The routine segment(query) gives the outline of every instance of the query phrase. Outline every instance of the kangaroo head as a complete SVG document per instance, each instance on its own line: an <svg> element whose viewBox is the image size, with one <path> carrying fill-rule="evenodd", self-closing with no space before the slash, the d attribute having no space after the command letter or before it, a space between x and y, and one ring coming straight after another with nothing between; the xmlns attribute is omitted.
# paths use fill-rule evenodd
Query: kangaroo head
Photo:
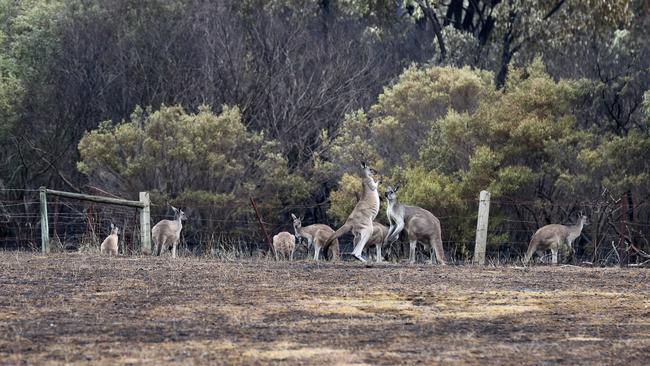
<svg viewBox="0 0 650 366"><path fill-rule="evenodd" d="M301 224L302 218L300 218L296 216L292 213L291 215L293 222L293 226L295 230L300 230L301 226Z"/></svg>
<svg viewBox="0 0 650 366"><path fill-rule="evenodd" d="M187 217L183 211L174 207L175 206L171 206L171 207L175 214L175 219L177 219L181 221L187 220Z"/></svg>
<svg viewBox="0 0 650 366"><path fill-rule="evenodd" d="M111 234L118 235L120 231L118 227L114 226L112 222L111 225Z"/></svg>
<svg viewBox="0 0 650 366"><path fill-rule="evenodd" d="M374 169L365 164L365 162L361 162L361 166L363 171L363 183L366 187L372 191L376 191L378 187L382 182L381 176L379 176L378 172ZM377 176L377 178L374 177Z"/></svg>
<svg viewBox="0 0 650 366"><path fill-rule="evenodd" d="M384 195L389 202L395 201L397 199L397 195L396 194L398 191L400 187L400 184L397 184L394 188L390 186L387 187Z"/></svg>
<svg viewBox="0 0 650 366"><path fill-rule="evenodd" d="M363 172L363 176L369 178L373 178L373 176L378 174L376 170L367 165L365 162L361 162L361 167Z"/></svg>
<svg viewBox="0 0 650 366"><path fill-rule="evenodd" d="M578 223L582 223L582 225L589 225L590 223L587 216L581 211L579 211L578 214Z"/></svg>

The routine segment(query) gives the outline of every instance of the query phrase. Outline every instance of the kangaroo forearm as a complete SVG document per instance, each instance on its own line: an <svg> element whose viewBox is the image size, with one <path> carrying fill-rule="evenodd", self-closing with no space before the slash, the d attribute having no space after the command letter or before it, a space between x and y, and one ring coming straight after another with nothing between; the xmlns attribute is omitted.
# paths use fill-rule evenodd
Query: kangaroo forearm
<svg viewBox="0 0 650 366"><path fill-rule="evenodd" d="M392 237L394 232L396 228L396 226L391 224L391 225L385 238L383 243L386 245L392 242Z"/></svg>
<svg viewBox="0 0 650 366"><path fill-rule="evenodd" d="M385 246L389 244L390 244L390 238L388 234L384 239L382 243L383 246Z"/></svg>
<svg viewBox="0 0 650 366"><path fill-rule="evenodd" d="M404 228L404 224L403 222L401 223L397 223L396 227L392 234L392 241L396 240L403 229Z"/></svg>

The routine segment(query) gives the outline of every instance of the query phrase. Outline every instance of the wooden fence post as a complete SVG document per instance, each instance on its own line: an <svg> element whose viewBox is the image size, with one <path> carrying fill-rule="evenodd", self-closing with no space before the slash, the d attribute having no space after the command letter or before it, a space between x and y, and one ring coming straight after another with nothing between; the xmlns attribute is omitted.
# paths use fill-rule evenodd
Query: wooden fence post
<svg viewBox="0 0 650 366"><path fill-rule="evenodd" d="M474 264L485 265L485 257L487 237L488 223L489 215L490 193L484 190L480 192L479 209L477 223L476 235L475 250L473 262Z"/></svg>
<svg viewBox="0 0 650 366"><path fill-rule="evenodd" d="M269 250L272 254L276 254L273 246L272 241L267 231L260 214L256 204L255 201L251 195L250 200L250 201L257 217L262 233L266 239Z"/></svg>
<svg viewBox="0 0 650 366"><path fill-rule="evenodd" d="M40 187L39 192L40 201L40 205L41 237L41 245L43 253L49 253L50 251L49 227L48 220L46 191L46 187Z"/></svg>
<svg viewBox="0 0 650 366"><path fill-rule="evenodd" d="M618 255L619 261L619 267L627 266L629 262L629 257L627 241L629 239L630 244L632 241L632 237L627 238L625 232L627 228L626 223L628 214L627 197L624 193L620 200L620 210L621 216L619 222L619 242L617 248Z"/></svg>
<svg viewBox="0 0 650 366"><path fill-rule="evenodd" d="M148 192L139 192L139 200L144 206L140 209L140 230L141 250L142 254L151 254L151 235L150 212L150 197Z"/></svg>

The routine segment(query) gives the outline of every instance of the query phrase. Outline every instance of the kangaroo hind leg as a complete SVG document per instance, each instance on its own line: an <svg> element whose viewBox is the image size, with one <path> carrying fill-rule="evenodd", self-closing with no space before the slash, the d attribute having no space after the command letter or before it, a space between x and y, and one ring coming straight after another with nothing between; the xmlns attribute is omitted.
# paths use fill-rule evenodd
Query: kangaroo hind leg
<svg viewBox="0 0 650 366"><path fill-rule="evenodd" d="M366 262L366 260L362 258L362 253L363 249L370 238L372 234L372 228L365 228L358 233L358 240L355 245L352 255L357 259L362 262Z"/></svg>
<svg viewBox="0 0 650 366"><path fill-rule="evenodd" d="M558 263L558 250L556 249L551 249L552 255L552 264L557 265Z"/></svg>

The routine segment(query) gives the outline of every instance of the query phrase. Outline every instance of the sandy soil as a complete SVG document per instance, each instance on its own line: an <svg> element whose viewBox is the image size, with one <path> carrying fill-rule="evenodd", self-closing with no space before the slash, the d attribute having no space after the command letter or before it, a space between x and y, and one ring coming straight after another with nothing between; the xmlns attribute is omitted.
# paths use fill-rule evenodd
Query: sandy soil
<svg viewBox="0 0 650 366"><path fill-rule="evenodd" d="M537 364L610 364L641 365L650 363L650 269L587 268L542 266L531 268L415 265L393 264L367 266L355 263L276 262L261 260L230 262L194 258L106 257L84 254L54 254L46 256L24 253L0 252L0 364L306 364Z"/></svg>

